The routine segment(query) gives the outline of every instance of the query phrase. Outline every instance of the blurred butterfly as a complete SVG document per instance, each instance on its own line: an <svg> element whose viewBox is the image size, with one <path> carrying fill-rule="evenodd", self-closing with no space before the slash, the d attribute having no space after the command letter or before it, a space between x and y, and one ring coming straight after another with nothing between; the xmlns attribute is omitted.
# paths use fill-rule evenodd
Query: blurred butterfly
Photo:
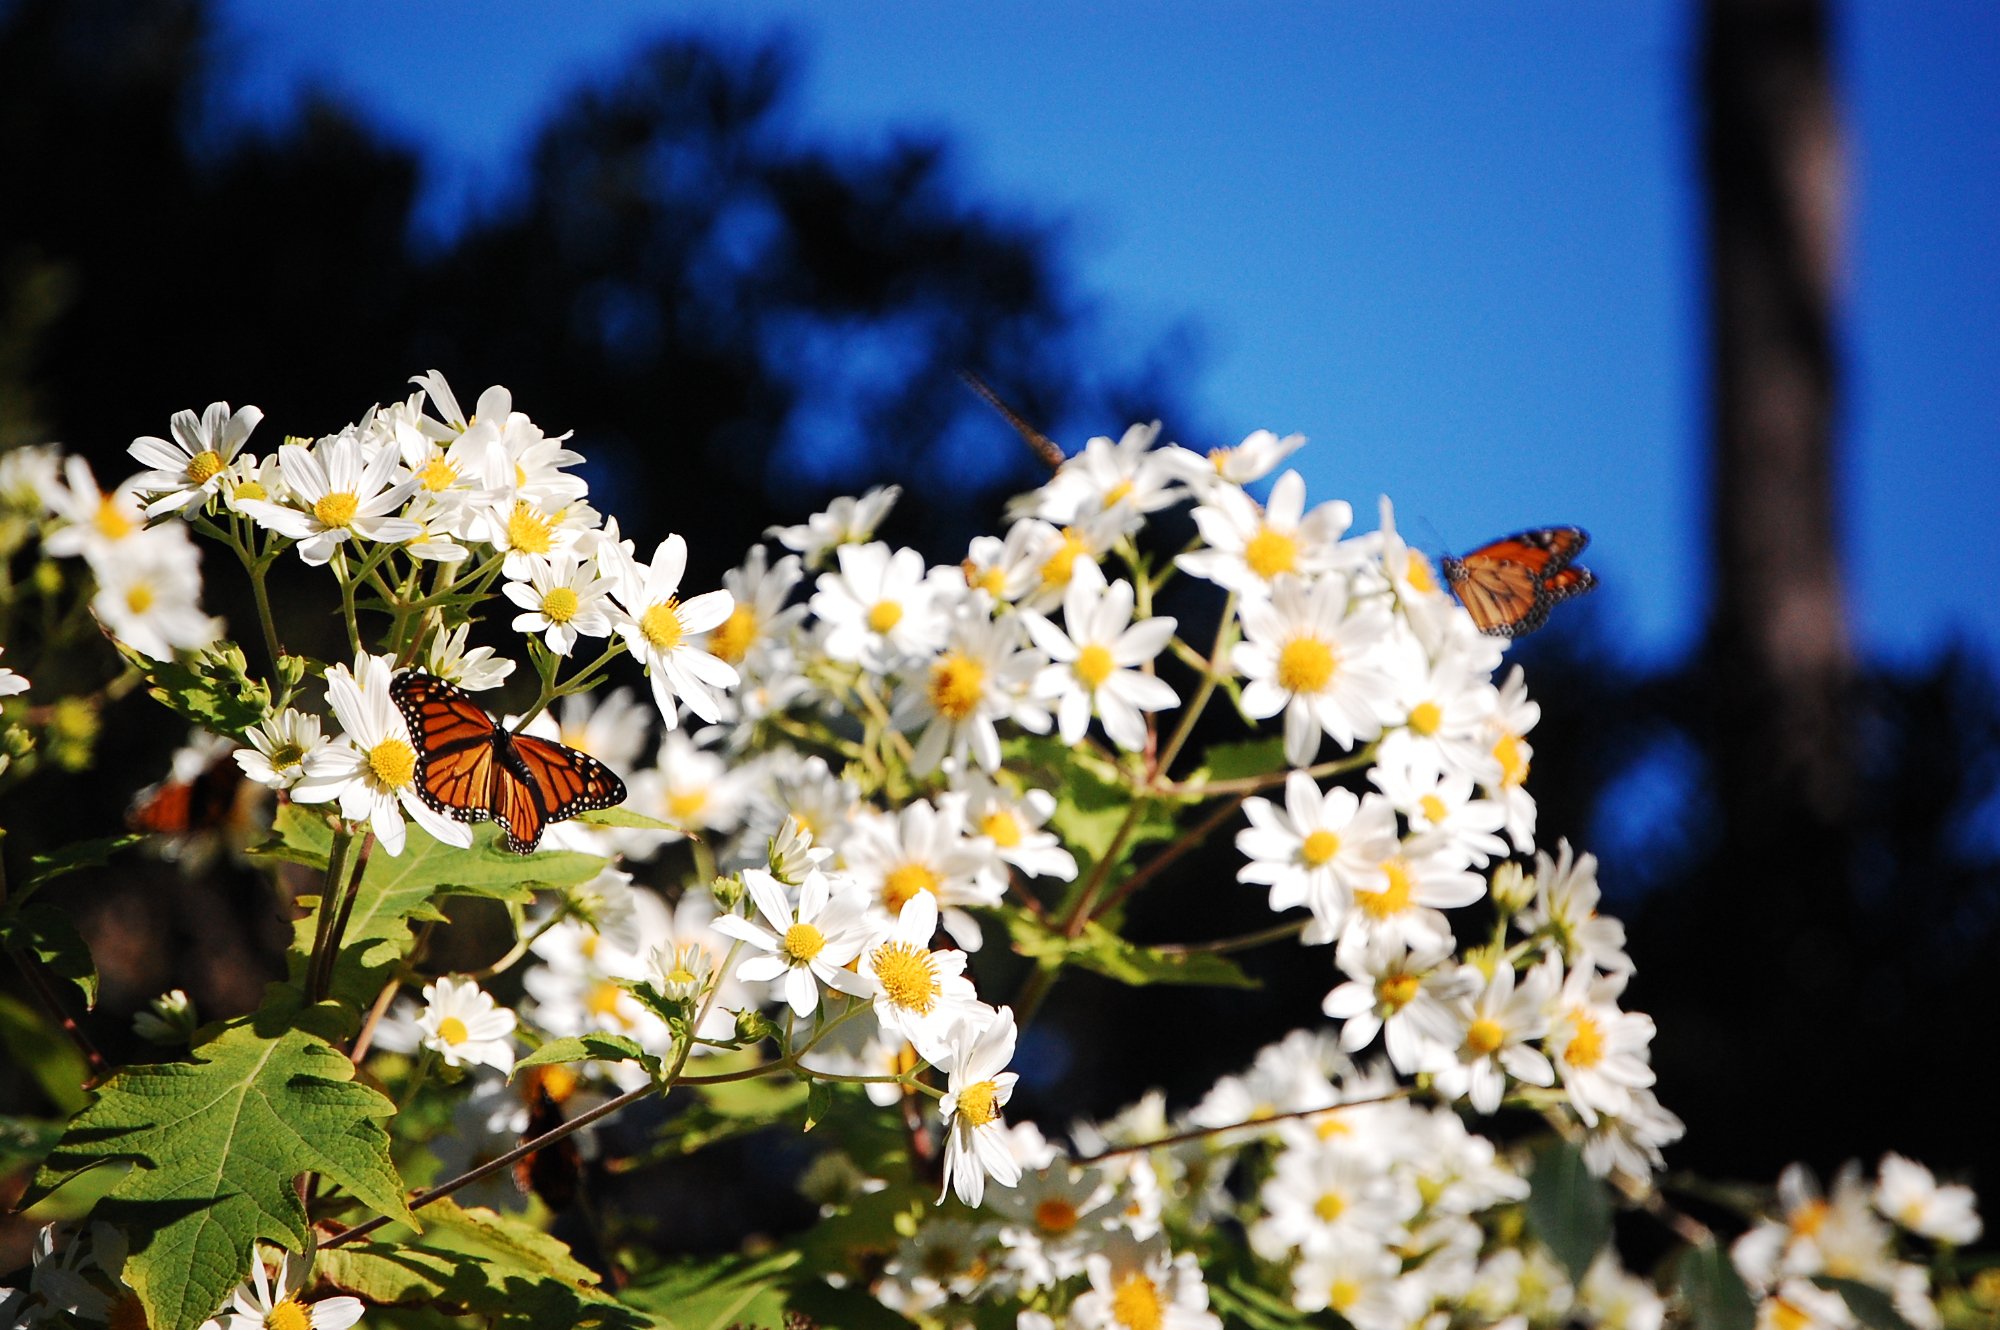
<svg viewBox="0 0 2000 1330"><path fill-rule="evenodd" d="M533 853L547 824L622 803L628 795L623 781L607 767L587 754L554 742L508 732L460 688L428 674L408 671L391 681L390 693L411 730L417 757L415 777L418 794L433 810L465 823L492 819L503 829L506 849L519 854Z"/></svg>
<svg viewBox="0 0 2000 1330"><path fill-rule="evenodd" d="M1544 625L1554 604L1589 591L1597 583L1591 571L1571 563L1589 542L1588 533L1577 527L1551 527L1522 531L1483 546L1460 557L1446 556L1442 561L1443 574L1450 587L1482 633L1505 637L1519 637Z"/></svg>
<svg viewBox="0 0 2000 1330"><path fill-rule="evenodd" d="M189 747L175 755L172 775L136 794L125 818L132 831L181 837L236 828L248 819L242 798L245 780L241 769L231 757L231 745L219 742L211 747Z"/></svg>

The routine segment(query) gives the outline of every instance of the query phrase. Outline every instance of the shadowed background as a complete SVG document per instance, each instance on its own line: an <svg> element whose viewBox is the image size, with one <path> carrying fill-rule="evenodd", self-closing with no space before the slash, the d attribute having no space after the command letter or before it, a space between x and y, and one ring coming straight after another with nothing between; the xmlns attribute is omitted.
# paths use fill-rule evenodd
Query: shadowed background
<svg viewBox="0 0 2000 1330"><path fill-rule="evenodd" d="M1547 716L1535 737L1544 833L1594 848L1641 967L1629 1004L1657 1016L1661 1099L1690 1122L1675 1166L1751 1178L1894 1147L1991 1186L2000 1171L1970 1096L1939 1098L1969 1012L1992 1010L1972 968L1997 942L2000 728L1991 663L2000 613L1976 572L2000 484L2000 425L1990 401L2000 295L1991 221L2000 188L1999 18L1987 7L1726 0L1700 5L1388 6L1110 9L767 6L754 26L721 10L608 2L558 24L530 4L206 6L15 2L0 24L0 445L58 438L121 476L124 444L217 397L266 409L260 440L327 431L436 366L468 401L492 381L551 432L574 429L594 487L642 546L681 530L705 586L767 525L879 480L912 491L888 534L950 559L1035 467L954 376L973 368L1068 445L1155 415L1192 447L1232 443L1256 426L1313 435L1300 464L1316 497L1348 497L1368 527L1378 491L1435 554L1536 522L1585 524L1603 588L1518 650ZM1185 1097L1312 1013L1332 978L1323 953L1254 955L1278 977L1250 999L1065 981L1023 1056L1025 1110L1107 1112L1155 1082ZM252 1003L284 935L257 887L107 874L76 900L107 976L106 1040L136 1002L177 982L223 1013ZM1266 917L1225 842L1140 899L1130 929L1154 941L1250 930ZM114 711L99 772L38 787L39 808L114 807L161 768L158 734L122 731ZM35 848L35 817L9 810L9 859Z"/></svg>

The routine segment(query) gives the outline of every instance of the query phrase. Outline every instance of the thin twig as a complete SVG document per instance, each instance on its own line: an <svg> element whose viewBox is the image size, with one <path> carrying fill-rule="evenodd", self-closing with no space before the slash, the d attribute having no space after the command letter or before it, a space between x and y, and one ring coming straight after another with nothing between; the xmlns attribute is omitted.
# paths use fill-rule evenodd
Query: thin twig
<svg viewBox="0 0 2000 1330"><path fill-rule="evenodd" d="M1080 1166L1086 1166L1110 1158L1183 1144L1238 1130L1263 1128L1275 1122L1333 1114L1351 1107L1383 1103L1409 1097L1408 1089L1400 1089L1386 1094L1275 1114L1222 1126L1197 1128L1154 1139L1111 1148L1089 1155L1073 1158L1068 1162Z"/></svg>

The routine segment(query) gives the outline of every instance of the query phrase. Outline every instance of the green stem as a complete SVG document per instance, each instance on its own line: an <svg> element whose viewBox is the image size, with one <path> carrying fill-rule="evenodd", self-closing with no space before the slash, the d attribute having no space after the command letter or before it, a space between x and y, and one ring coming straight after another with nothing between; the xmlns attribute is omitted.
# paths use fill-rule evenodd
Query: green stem
<svg viewBox="0 0 2000 1330"><path fill-rule="evenodd" d="M306 969L306 995L308 1004L316 1003L326 996L322 972L330 972L325 960L334 919L339 909L339 897L344 886L348 861L353 849L355 834L343 823L336 829L329 853L327 870L316 909L315 938Z"/></svg>
<svg viewBox="0 0 2000 1330"><path fill-rule="evenodd" d="M1210 656L1205 664L1202 681L1195 697L1183 713L1179 724L1152 769L1155 776L1165 776L1192 734L1195 725L1216 689L1225 667L1224 658L1234 635L1236 596L1232 591L1224 604Z"/></svg>

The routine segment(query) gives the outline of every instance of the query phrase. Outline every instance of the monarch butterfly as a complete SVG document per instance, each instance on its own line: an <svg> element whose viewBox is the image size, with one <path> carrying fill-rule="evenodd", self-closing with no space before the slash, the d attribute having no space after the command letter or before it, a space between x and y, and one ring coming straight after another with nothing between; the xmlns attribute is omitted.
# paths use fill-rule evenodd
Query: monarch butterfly
<svg viewBox="0 0 2000 1330"><path fill-rule="evenodd" d="M248 815L241 798L245 781L241 768L231 759L229 745L223 744L210 753L198 748L186 749L176 756L171 776L137 793L126 815L127 827L136 832L181 836L226 830L244 823Z"/></svg>
<svg viewBox="0 0 2000 1330"><path fill-rule="evenodd" d="M417 756L415 777L418 794L432 809L462 822L494 820L505 834L504 845L515 854L533 853L546 824L622 803L628 792L619 777L597 759L558 743L508 732L460 688L424 672L407 672L392 680L390 692L411 730Z"/></svg>
<svg viewBox="0 0 2000 1330"><path fill-rule="evenodd" d="M1586 546L1590 536L1580 528L1563 526L1525 530L1485 545L1461 557L1446 557L1441 561L1445 579L1480 631L1493 636L1517 637L1541 628L1555 604L1588 591L1597 583L1592 572L1571 562Z"/></svg>

